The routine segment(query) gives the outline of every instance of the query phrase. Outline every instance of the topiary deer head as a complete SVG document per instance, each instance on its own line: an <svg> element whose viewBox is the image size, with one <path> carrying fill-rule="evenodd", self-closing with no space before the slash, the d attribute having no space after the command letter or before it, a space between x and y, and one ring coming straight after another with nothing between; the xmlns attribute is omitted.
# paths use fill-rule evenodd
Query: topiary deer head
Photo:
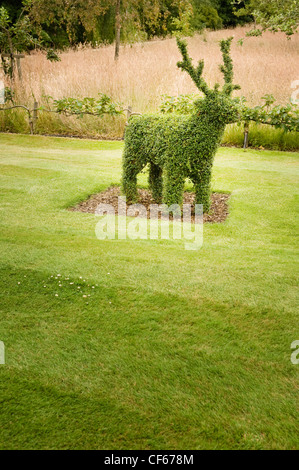
<svg viewBox="0 0 299 470"><path fill-rule="evenodd" d="M183 58L183 60L177 64L179 68L188 73L200 91L205 95L204 99L196 100L195 105L200 117L206 116L209 121L218 122L221 127L239 120L239 114L236 100L231 97L233 91L240 89L240 85L233 85L233 64L230 55L230 49L233 37L220 41L220 47L223 58L223 65L220 65L220 69L224 76L224 85L222 90L217 82L212 90L202 77L204 66L204 60L200 60L196 68L193 66L192 61L188 54L187 47L187 43L183 40L177 39L178 46Z"/></svg>

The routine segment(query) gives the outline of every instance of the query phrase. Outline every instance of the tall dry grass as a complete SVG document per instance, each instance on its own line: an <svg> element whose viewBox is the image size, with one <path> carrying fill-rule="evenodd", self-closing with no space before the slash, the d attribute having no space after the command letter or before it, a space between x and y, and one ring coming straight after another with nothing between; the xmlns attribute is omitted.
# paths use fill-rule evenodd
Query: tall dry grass
<svg viewBox="0 0 299 470"><path fill-rule="evenodd" d="M112 45L93 49L89 47L81 47L76 50L69 50L61 54L61 63L50 63L41 52L33 53L22 61L23 77L23 85L17 84L18 99L27 102L35 98L40 104L44 102L44 94L58 99L67 96L77 97L96 96L99 92L106 93L126 106L132 104L134 111L145 112L158 110L163 94L176 95L198 92L189 76L177 69L176 63L180 58L175 39L166 39L122 47L118 63L114 62L114 49ZM283 34L266 33L263 37L246 39L242 47L237 45L237 40L245 36L246 28L240 28L207 33L188 38L189 50L194 61L205 58L204 76L209 85L213 86L217 82L224 82L219 67L221 56L219 46L219 40L233 35L235 39L232 46L232 55L235 73L235 83L241 84L242 90L236 94L245 96L251 105L258 104L264 94L273 94L281 104L286 103L292 94L291 83L299 78L298 60L299 44L299 33L288 41ZM76 119L68 120L59 121L63 129L68 127L76 133L88 132L94 126L91 120L83 120L80 124ZM53 131L58 125L57 118L44 117L40 122L52 120ZM121 134L124 122L115 125L114 135ZM101 124L103 128L100 132L105 133L107 129Z"/></svg>

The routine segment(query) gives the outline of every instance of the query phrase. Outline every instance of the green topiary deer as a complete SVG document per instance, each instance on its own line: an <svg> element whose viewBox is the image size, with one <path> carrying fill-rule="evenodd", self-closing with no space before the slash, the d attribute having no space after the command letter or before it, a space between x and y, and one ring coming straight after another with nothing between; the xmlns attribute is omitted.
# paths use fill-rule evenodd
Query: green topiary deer
<svg viewBox="0 0 299 470"><path fill-rule="evenodd" d="M123 190L129 202L137 202L137 174L149 163L149 184L154 200L158 203L162 202L169 206L173 204L182 204L185 178L190 178L194 185L197 204L202 204L205 212L209 210L210 202L210 189L211 173L214 156L221 140L226 124L236 122L239 118L236 100L231 97L233 90L241 88L233 83L233 68L230 53L231 38L220 42L224 65L219 67L223 73L225 83L222 91L219 84L215 85L214 90L209 88L202 76L204 61L200 61L196 69L193 65L187 51L187 43L181 39L176 41L184 59L177 66L189 74L199 89L204 94L204 98L195 102L195 112L189 116L173 115L151 115L135 116L131 118L125 134L125 146L123 158L123 175L122 184Z"/></svg>

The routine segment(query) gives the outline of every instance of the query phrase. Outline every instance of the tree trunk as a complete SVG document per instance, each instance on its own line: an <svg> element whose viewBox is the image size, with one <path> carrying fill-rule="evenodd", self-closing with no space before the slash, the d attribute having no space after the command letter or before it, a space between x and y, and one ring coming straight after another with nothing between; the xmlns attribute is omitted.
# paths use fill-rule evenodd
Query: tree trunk
<svg viewBox="0 0 299 470"><path fill-rule="evenodd" d="M9 31L7 31L7 36L10 52L10 66L9 71L10 79L13 80L14 80L15 64L14 54L14 50L12 40Z"/></svg>
<svg viewBox="0 0 299 470"><path fill-rule="evenodd" d="M21 61L20 57L17 57L17 64L18 76L21 83L22 81L22 74Z"/></svg>
<svg viewBox="0 0 299 470"><path fill-rule="evenodd" d="M121 15L120 11L121 5L121 0L117 0L116 3L116 36L115 55L115 60L117 60L119 56L120 44L121 23Z"/></svg>

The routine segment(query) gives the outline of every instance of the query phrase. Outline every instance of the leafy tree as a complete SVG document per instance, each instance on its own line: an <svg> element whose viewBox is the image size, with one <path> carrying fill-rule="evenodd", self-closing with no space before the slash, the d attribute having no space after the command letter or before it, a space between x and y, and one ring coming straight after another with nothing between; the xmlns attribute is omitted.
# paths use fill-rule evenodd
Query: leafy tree
<svg viewBox="0 0 299 470"><path fill-rule="evenodd" d="M241 17L249 14L253 16L256 22L260 27L250 31L247 35L252 36L258 36L267 30L274 32L280 31L284 33L289 37L293 35L297 31L299 23L299 2L296 0L250 0L244 7L235 12L237 16ZM235 5L240 6L241 0L233 0Z"/></svg>
<svg viewBox="0 0 299 470"><path fill-rule="evenodd" d="M20 13L23 7L23 3L22 0L1 0L0 3L0 7L4 7L7 11L12 21L15 21Z"/></svg>
<svg viewBox="0 0 299 470"><path fill-rule="evenodd" d="M57 30L64 30L70 44L87 41L93 43L104 40L112 41L112 39L116 40L116 47L115 56L118 57L120 41L133 38L139 38L143 32L145 38L150 38L154 36L163 36L170 32L178 30L186 32L190 24L192 9L192 0L74 0L70 2L66 0L33 0L32 14L36 22L42 25L44 30L57 37Z"/></svg>
<svg viewBox="0 0 299 470"><path fill-rule="evenodd" d="M46 48L46 42L48 38L42 37L41 32L35 29L30 18L29 14L31 6L31 0L24 0L22 3L22 8L19 12L14 21L10 16L8 10L3 6L0 7L0 51L3 71L13 79L14 77L16 60L15 59L15 54L29 51L30 50L35 47ZM52 60L59 60L57 56L52 49L48 49L47 59Z"/></svg>
<svg viewBox="0 0 299 470"><path fill-rule="evenodd" d="M127 24L132 24L136 31L144 31L149 39L154 36L164 36L168 33L178 31L185 36L191 34L191 20L193 13L193 9L192 0L116 0L116 48L119 48L120 32L121 28L125 29ZM117 58L117 50L116 55Z"/></svg>
<svg viewBox="0 0 299 470"><path fill-rule="evenodd" d="M189 35L194 30L201 30L205 27L216 29L225 26L232 26L245 21L244 17L238 17L234 15L234 8L243 8L249 0L245 0L241 4L234 7L229 0L81 0L32 0L33 5L32 14L36 22L38 22L49 35L57 47L61 47L86 42L96 45L100 42L116 42L115 56L118 57L120 42L133 42L154 37L164 37L168 34L172 34L179 31L184 35Z"/></svg>
<svg viewBox="0 0 299 470"><path fill-rule="evenodd" d="M210 0L193 0L193 7L194 13L193 17L191 21L192 28L196 31L200 31L206 28L214 29L215 30L221 28L223 24L222 20L219 16L217 11L213 4Z"/></svg>
<svg viewBox="0 0 299 470"><path fill-rule="evenodd" d="M85 31L90 32L96 27L98 17L107 11L109 2L105 0L72 0L71 2L67 0L32 0L32 4L31 15L35 22L43 26L44 29L48 31L54 30L57 35L58 30L64 30L70 44L75 44L84 41L84 35Z"/></svg>
<svg viewBox="0 0 299 470"><path fill-rule="evenodd" d="M211 4L212 3L222 21L224 27L235 27L239 24L244 24L252 21L252 17L248 15L237 17L234 13L243 7L244 9L249 0L237 0L237 3L232 0L211 0Z"/></svg>

